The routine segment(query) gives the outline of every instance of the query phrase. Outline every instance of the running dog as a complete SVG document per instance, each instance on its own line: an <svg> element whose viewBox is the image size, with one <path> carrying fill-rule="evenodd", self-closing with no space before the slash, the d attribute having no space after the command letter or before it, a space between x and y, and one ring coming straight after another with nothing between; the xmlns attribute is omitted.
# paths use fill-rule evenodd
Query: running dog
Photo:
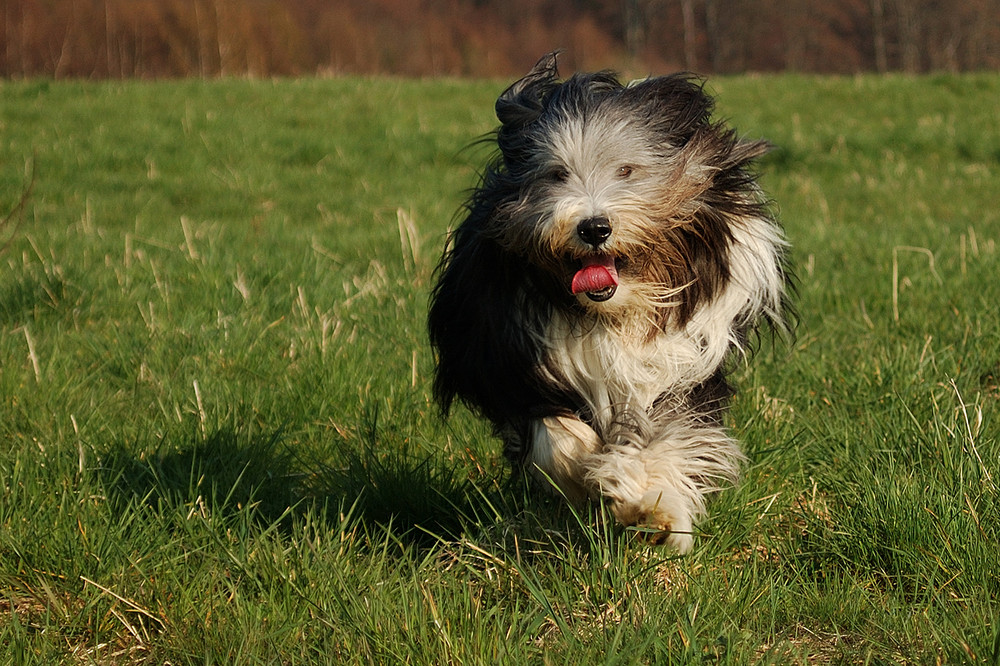
<svg viewBox="0 0 1000 666"><path fill-rule="evenodd" d="M496 100L498 154L485 169L440 262L429 308L429 337L438 358L434 392L445 414L457 398L491 422L511 461L572 501L604 497L618 521L682 553L692 549L694 524L705 515L708 495L736 482L744 455L721 421L733 389L726 379L734 358L745 356L752 336L762 323L784 329L788 283L785 236L755 178L752 163L770 148L766 142L745 140L711 116L714 104L699 79L683 73L624 84L611 72L579 73L560 81L554 53L548 55Z"/></svg>

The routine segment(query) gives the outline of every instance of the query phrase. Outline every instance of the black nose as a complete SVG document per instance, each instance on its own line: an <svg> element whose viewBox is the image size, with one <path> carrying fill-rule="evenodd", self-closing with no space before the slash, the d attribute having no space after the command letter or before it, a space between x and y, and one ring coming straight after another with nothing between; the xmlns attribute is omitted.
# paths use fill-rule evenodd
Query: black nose
<svg viewBox="0 0 1000 666"><path fill-rule="evenodd" d="M596 248L600 246L612 234L612 228L608 219L604 217L593 217L584 220L579 223L577 229L577 233L584 242Z"/></svg>

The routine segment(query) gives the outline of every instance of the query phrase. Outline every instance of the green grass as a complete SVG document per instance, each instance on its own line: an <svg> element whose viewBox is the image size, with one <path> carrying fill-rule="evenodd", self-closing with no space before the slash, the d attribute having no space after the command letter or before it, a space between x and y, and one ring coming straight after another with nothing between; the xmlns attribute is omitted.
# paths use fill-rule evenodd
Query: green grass
<svg viewBox="0 0 1000 666"><path fill-rule="evenodd" d="M492 126L491 108L503 82L314 80L265 82L0 83L0 212L14 211L33 177L28 203L1 226L0 311L0 655L12 664L498 663L901 664L1000 662L1000 444L997 437L1000 384L1000 129L997 75L915 78L746 77L712 80L720 111L745 133L777 144L761 168L787 228L798 275L797 340L762 352L742 371L730 423L752 457L742 485L717 497L691 557L679 558L637 542L596 506L573 512L511 480L487 426L462 410L444 423L429 398L433 364L422 324L433 265L485 150L468 144Z"/></svg>

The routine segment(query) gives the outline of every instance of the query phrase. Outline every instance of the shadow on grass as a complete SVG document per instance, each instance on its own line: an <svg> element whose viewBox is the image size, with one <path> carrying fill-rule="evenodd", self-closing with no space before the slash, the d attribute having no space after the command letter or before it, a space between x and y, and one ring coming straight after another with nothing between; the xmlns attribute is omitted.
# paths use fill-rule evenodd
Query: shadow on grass
<svg viewBox="0 0 1000 666"><path fill-rule="evenodd" d="M497 480L472 476L461 465L436 456L416 456L401 449L373 426L364 434L334 442L321 453L306 452L285 441L285 432L249 434L238 429L224 429L204 435L199 432L161 440L153 449L123 443L101 456L100 472L104 488L117 511L127 511L143 505L158 511L189 511L193 508L224 516L247 512L258 524L269 525L312 510L334 523L341 523L345 514L360 522L365 531L384 531L402 544L425 545L462 536L468 527L497 521Z"/></svg>
<svg viewBox="0 0 1000 666"><path fill-rule="evenodd" d="M367 526L384 529L401 542L417 545L428 545L443 539L458 539L470 526L496 520L491 502L475 481L457 467L431 457L417 457L403 453L377 455L367 450L353 451L341 455L339 464L318 466L307 483L306 494L334 510L348 509Z"/></svg>
<svg viewBox="0 0 1000 666"><path fill-rule="evenodd" d="M230 514L250 510L262 521L275 522L298 502L292 454L281 442L281 432L253 436L233 429L223 429L206 435L194 434L177 442L166 439L160 441L155 450L137 452L122 443L101 457L101 474L110 499L120 511L138 504L160 509L201 506L216 514Z"/></svg>
<svg viewBox="0 0 1000 666"><path fill-rule="evenodd" d="M421 546L460 538L468 532L496 522L503 508L497 506L499 479L481 470L448 458L443 453L415 454L411 452L405 433L396 432L391 425L379 423L378 412L364 416L356 433L341 433L339 441L331 442L326 460L306 462L302 466L310 472L301 485L302 494L338 513L348 510L367 527L383 530L400 543Z"/></svg>
<svg viewBox="0 0 1000 666"><path fill-rule="evenodd" d="M121 444L101 457L101 473L104 488L119 512L145 506L161 512L186 513L196 510L224 517L244 516L263 526L290 527L289 521L310 511L333 525L341 525L347 515L371 536L384 535L401 544L421 547L465 537L480 538L504 544L510 539L542 537L547 534L563 533L574 540L598 517L599 511L577 516L562 500L532 487L522 475L508 473L506 465L491 473L438 455L416 455L408 451L403 434L378 425L376 416L367 417L361 432L345 434L318 450L286 441L286 432L249 433L235 427L204 434L197 431L161 439L153 449Z"/></svg>

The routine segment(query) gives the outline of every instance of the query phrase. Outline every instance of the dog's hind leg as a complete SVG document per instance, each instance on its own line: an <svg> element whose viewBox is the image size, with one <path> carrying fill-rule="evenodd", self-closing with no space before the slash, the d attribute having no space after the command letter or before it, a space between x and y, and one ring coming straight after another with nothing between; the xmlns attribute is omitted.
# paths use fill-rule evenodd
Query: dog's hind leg
<svg viewBox="0 0 1000 666"><path fill-rule="evenodd" d="M531 445L524 462L532 476L541 482L542 486L553 490L573 502L578 502L597 495L588 490L584 483L585 468L583 462L601 450L601 440L591 427L577 418L569 416L552 416L536 420L532 424Z"/></svg>

